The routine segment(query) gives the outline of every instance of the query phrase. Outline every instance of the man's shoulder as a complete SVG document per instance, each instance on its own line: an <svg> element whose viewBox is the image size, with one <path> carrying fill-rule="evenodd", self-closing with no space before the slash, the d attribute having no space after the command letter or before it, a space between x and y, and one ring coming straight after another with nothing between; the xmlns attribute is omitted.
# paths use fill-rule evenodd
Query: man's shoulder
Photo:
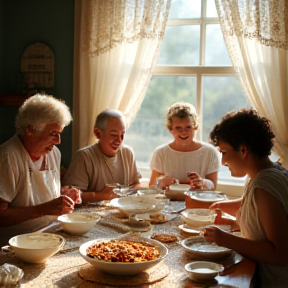
<svg viewBox="0 0 288 288"><path fill-rule="evenodd" d="M120 153L124 155L134 155L134 153L133 148L128 145L124 144L122 145L121 145L118 151L118 153Z"/></svg>
<svg viewBox="0 0 288 288"><path fill-rule="evenodd" d="M80 154L83 158L83 155L88 155L95 154L93 155L97 154L97 149L96 144L94 144L81 148L76 152L76 156L80 156Z"/></svg>

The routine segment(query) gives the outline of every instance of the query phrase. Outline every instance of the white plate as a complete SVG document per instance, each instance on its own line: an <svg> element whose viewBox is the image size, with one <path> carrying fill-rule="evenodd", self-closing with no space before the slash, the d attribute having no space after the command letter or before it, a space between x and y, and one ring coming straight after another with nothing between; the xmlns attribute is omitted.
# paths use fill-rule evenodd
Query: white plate
<svg viewBox="0 0 288 288"><path fill-rule="evenodd" d="M110 206L118 208L119 210L128 215L131 213L155 213L159 212L164 208L165 204L163 201L153 198L144 196L139 196L135 197L131 197L115 198L110 201Z"/></svg>
<svg viewBox="0 0 288 288"><path fill-rule="evenodd" d="M197 237L191 237L187 238L181 242L182 247L196 256L207 259L212 259L223 258L228 256L232 254L232 250L225 247L219 246L214 243L207 242L204 237L199 236Z"/></svg>
<svg viewBox="0 0 288 288"><path fill-rule="evenodd" d="M189 191L185 192L185 195L189 196L192 199L204 202L219 201L226 200L227 198L225 195L220 192L216 191L208 191L202 190L204 191Z"/></svg>
<svg viewBox="0 0 288 288"><path fill-rule="evenodd" d="M199 235L200 231L195 229L194 228L187 225L187 224L183 224L178 226L180 230L184 231L183 232L195 235Z"/></svg>

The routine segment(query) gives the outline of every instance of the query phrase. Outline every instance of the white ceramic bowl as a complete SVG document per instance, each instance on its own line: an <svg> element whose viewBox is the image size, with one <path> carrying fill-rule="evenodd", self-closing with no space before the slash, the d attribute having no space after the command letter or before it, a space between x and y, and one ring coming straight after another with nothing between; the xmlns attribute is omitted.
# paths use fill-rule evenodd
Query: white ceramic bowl
<svg viewBox="0 0 288 288"><path fill-rule="evenodd" d="M85 260L96 268L103 272L114 275L135 275L140 273L154 266L162 261L168 254L168 250L165 245L164 245L158 241L149 238L145 238L145 241L142 240L141 242L145 242L155 246L160 250L160 257L156 259L150 261L142 262L127 263L113 262L101 260L87 256L86 250L90 246L96 243L103 242L108 242L112 239L99 239L90 241L85 243L80 246L79 250L81 255ZM123 239L118 239L121 240Z"/></svg>
<svg viewBox="0 0 288 288"><path fill-rule="evenodd" d="M212 210L206 209L196 208L194 209L187 209L181 212L181 216L183 221L188 225L192 227L200 227L208 225L213 224L215 219L216 214L211 211Z"/></svg>
<svg viewBox="0 0 288 288"><path fill-rule="evenodd" d="M233 251L230 249L225 247L219 246L214 243L207 242L205 238L201 236L195 236L184 239L181 243L182 247L187 251L191 252L194 255L200 258L207 260L220 258L224 258L231 255Z"/></svg>
<svg viewBox="0 0 288 288"><path fill-rule="evenodd" d="M83 235L90 231L91 229L101 218L100 216L94 213L88 212L72 212L74 213L66 214L62 215L58 217L58 221L60 221L62 225L64 231L65 231L72 235Z"/></svg>
<svg viewBox="0 0 288 288"><path fill-rule="evenodd" d="M219 264L213 262L201 261L195 261L185 265L185 269L188 274L190 279L196 281L208 281L213 279L217 276L219 272L223 270L223 266Z"/></svg>
<svg viewBox="0 0 288 288"><path fill-rule="evenodd" d="M131 213L149 213L153 214L158 213L164 208L165 204L163 200L158 200L154 197L138 196L136 197L131 197L115 198L110 201L110 206L118 208L121 211L127 215Z"/></svg>
<svg viewBox="0 0 288 288"><path fill-rule="evenodd" d="M9 245L11 246L15 253L17 257L29 263L38 263L36 264L44 263L51 257L55 254L64 246L65 240L62 236L54 234L48 233L26 233L28 234L23 234L12 237L9 241Z"/></svg>
<svg viewBox="0 0 288 288"><path fill-rule="evenodd" d="M121 187L118 187L113 189L113 192L119 196L121 197L129 195L131 193L132 193L133 190L129 187L124 187L125 186Z"/></svg>

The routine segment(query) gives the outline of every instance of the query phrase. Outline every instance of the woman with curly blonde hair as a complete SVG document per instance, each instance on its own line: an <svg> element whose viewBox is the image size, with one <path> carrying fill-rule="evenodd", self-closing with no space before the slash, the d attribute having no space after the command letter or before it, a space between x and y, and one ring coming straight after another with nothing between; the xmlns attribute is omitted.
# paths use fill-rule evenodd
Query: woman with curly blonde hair
<svg viewBox="0 0 288 288"><path fill-rule="evenodd" d="M175 178L181 183L189 183L192 189L204 189L215 190L217 182L220 160L217 150L210 144L199 142L195 140L195 134L198 129L199 118L193 105L186 102L176 102L168 110L166 117L166 127L172 135L174 139L171 143L165 144L157 147L153 154L150 165L152 172L149 185L155 185L157 179L159 179L160 187L164 188L175 182Z"/></svg>

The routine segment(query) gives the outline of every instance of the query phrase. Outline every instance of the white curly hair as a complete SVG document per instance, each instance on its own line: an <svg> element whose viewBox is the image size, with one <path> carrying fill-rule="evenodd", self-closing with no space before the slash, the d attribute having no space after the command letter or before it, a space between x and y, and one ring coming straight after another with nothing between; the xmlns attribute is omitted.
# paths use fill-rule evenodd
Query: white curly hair
<svg viewBox="0 0 288 288"><path fill-rule="evenodd" d="M16 116L15 125L16 130L18 134L24 134L26 130L29 126L38 131L43 131L47 124L57 123L63 128L69 125L72 120L72 116L69 107L61 100L57 99L50 95L37 94L27 99L19 109L18 115Z"/></svg>

